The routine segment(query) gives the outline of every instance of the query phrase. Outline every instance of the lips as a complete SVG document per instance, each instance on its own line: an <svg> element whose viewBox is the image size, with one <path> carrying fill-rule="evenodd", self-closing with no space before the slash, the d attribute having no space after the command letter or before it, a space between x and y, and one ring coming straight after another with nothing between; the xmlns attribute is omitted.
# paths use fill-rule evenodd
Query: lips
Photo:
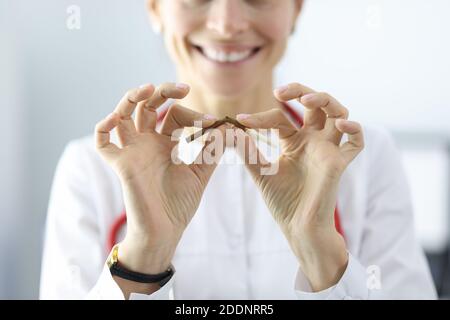
<svg viewBox="0 0 450 320"><path fill-rule="evenodd" d="M194 45L192 46L204 57L209 60L213 62L224 64L234 64L248 60L255 56L261 49L261 47L213 47Z"/></svg>

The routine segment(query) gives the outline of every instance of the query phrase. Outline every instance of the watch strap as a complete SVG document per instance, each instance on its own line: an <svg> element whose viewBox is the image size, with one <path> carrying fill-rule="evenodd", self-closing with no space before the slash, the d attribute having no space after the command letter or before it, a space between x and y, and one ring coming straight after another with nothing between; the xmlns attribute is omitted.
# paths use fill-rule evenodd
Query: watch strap
<svg viewBox="0 0 450 320"><path fill-rule="evenodd" d="M159 283L160 287L162 287L173 277L174 271L172 267L170 267L165 271L159 274L145 274L129 270L119 264L118 257L118 245L115 245L108 259L107 264L112 275L128 280L135 282L142 283Z"/></svg>
<svg viewBox="0 0 450 320"><path fill-rule="evenodd" d="M145 274L137 272L131 271L121 266L117 263L113 263L110 268L110 271L112 275L135 282L144 283L159 283L160 287L162 287L172 278L173 274L173 270L170 268L164 272L155 275Z"/></svg>

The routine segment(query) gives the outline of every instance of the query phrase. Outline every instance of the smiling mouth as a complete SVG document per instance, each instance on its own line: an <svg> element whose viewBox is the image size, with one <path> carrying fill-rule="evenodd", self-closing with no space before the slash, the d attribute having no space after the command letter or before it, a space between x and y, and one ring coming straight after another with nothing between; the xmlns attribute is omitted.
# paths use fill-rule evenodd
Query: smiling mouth
<svg viewBox="0 0 450 320"><path fill-rule="evenodd" d="M209 48L196 45L192 47L204 57L209 60L216 63L225 64L235 64L249 60L255 56L261 51L262 47L256 47L243 50L222 50L214 48Z"/></svg>

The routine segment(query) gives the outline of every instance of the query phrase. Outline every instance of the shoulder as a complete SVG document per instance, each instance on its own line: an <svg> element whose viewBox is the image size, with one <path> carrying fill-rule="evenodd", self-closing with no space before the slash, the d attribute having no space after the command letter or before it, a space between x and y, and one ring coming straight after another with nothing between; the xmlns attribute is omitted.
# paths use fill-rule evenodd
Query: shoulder
<svg viewBox="0 0 450 320"><path fill-rule="evenodd" d="M372 152L377 152L381 150L386 150L387 147L391 152L392 151L397 149L395 141L392 135L389 130L384 127L380 126L367 125L363 125L363 129L364 137L366 143L365 144L369 152L374 153Z"/></svg>
<svg viewBox="0 0 450 320"><path fill-rule="evenodd" d="M360 153L349 165L348 170L361 179L370 186L376 181L377 183L386 179L390 179L403 173L403 166L401 154L391 133L385 128L381 126L367 125L362 124L364 139L364 148ZM345 143L348 137L344 136L342 142Z"/></svg>
<svg viewBox="0 0 450 320"><path fill-rule="evenodd" d="M358 157L354 160L355 164L351 163L360 180L360 185L364 186L368 196L371 201L378 201L379 197L384 196L389 198L396 194L396 200L403 203L400 199L408 200L409 187L401 153L392 135L386 128L377 126L363 126L363 130L365 139L365 148Z"/></svg>
<svg viewBox="0 0 450 320"><path fill-rule="evenodd" d="M379 126L363 126L363 131L365 143L365 147L362 153L365 159L369 164L369 168L373 172L377 172L373 170L379 168L387 171L390 168L400 169L402 165L401 162L401 156L400 151L391 133L386 128Z"/></svg>
<svg viewBox="0 0 450 320"><path fill-rule="evenodd" d="M64 155L68 157L74 158L87 157L92 157L96 155L96 152L94 143L94 139L93 135L89 135L69 141L66 146L64 151Z"/></svg>
<svg viewBox="0 0 450 320"><path fill-rule="evenodd" d="M95 146L94 135L89 135L69 141L66 145L58 164L57 172L74 177L79 177L84 176L86 177L95 175L96 176L104 174L111 175L112 171L106 163L97 152Z"/></svg>
<svg viewBox="0 0 450 320"><path fill-rule="evenodd" d="M76 208L82 206L87 213L90 210L98 215L103 221L101 225L110 223L114 217L121 213L123 209L122 193L120 182L114 171L100 156L97 152L95 147L94 136L91 135L70 141L66 146L58 164L55 174L52 188L51 207L60 208L59 206L63 207L65 211L76 211ZM86 216L82 213L75 213L81 216ZM67 206L71 206L70 210Z"/></svg>

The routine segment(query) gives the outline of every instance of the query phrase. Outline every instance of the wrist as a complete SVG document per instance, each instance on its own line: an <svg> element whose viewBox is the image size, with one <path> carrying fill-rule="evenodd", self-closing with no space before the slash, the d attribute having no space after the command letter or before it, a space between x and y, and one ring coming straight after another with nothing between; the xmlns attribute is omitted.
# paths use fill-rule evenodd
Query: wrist
<svg viewBox="0 0 450 320"><path fill-rule="evenodd" d="M164 272L171 266L171 262L176 249L176 244L172 243L168 243L156 246L150 245L144 241L136 241L127 237L119 244L118 253L118 260L120 264L128 270L145 274L158 274Z"/></svg>
<svg viewBox="0 0 450 320"><path fill-rule="evenodd" d="M344 239L335 229L321 228L314 231L311 227L307 233L290 241L291 246L299 262L301 268L306 277L309 281L313 291L321 291L331 287L339 282L346 269L348 262L348 255Z"/></svg>

